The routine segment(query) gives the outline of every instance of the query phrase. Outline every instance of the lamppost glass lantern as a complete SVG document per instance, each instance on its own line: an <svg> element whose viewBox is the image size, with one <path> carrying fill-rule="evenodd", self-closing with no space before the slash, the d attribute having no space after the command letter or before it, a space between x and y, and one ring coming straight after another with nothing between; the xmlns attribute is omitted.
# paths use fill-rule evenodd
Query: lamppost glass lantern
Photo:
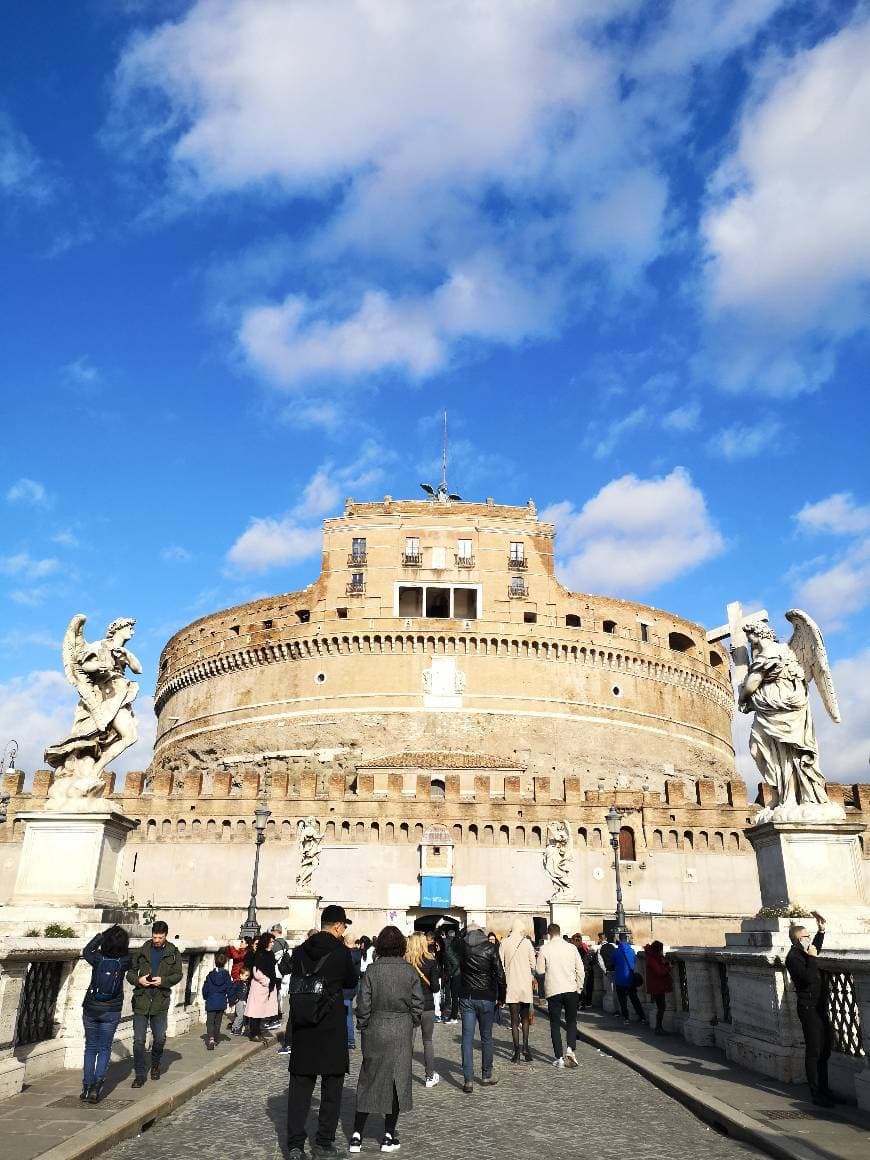
<svg viewBox="0 0 870 1160"><path fill-rule="evenodd" d="M257 919L256 910L260 848L265 840L265 832L268 820L272 813L262 801L255 811L255 829L256 837L254 866L251 893L248 909L247 917L240 929L240 938L256 938L260 931L260 927Z"/></svg>
<svg viewBox="0 0 870 1160"><path fill-rule="evenodd" d="M606 822L610 836L610 843L614 853L615 885L616 889L615 936L618 940L619 934L626 930L625 915L620 876L619 853L619 841L622 819L619 810L613 804L606 815Z"/></svg>

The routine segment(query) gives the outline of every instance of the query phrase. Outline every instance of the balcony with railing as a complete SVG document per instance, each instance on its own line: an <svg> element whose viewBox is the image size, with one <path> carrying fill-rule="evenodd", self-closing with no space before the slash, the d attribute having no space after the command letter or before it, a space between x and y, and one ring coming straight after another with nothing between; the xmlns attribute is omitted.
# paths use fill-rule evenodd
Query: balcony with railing
<svg viewBox="0 0 870 1160"><path fill-rule="evenodd" d="M455 564L457 568L470 569L475 568L475 557L472 555L463 555L455 554Z"/></svg>
<svg viewBox="0 0 870 1160"><path fill-rule="evenodd" d="M353 580L346 585L346 594L349 596L363 596L365 593L365 582L363 581Z"/></svg>
<svg viewBox="0 0 870 1160"><path fill-rule="evenodd" d="M417 553L403 552L402 557L402 562L404 567L420 567L422 564L422 555L418 551Z"/></svg>
<svg viewBox="0 0 870 1160"><path fill-rule="evenodd" d="M363 566L367 564L367 554L364 552L360 553L352 553L348 554L347 561L348 566L352 567L359 566Z"/></svg>
<svg viewBox="0 0 870 1160"><path fill-rule="evenodd" d="M527 559L524 557L508 556L508 568L516 570L523 570L527 569L528 563Z"/></svg>
<svg viewBox="0 0 870 1160"><path fill-rule="evenodd" d="M519 583L513 582L508 586L508 597L526 599L529 595L529 589L524 580L522 578Z"/></svg>

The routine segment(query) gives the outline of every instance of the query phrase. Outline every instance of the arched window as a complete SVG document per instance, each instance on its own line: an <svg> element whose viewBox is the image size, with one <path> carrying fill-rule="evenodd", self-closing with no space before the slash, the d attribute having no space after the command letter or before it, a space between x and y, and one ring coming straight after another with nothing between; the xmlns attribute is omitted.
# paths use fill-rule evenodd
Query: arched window
<svg viewBox="0 0 870 1160"><path fill-rule="evenodd" d="M341 827L341 840L344 842L350 842L350 821L343 821Z"/></svg>
<svg viewBox="0 0 870 1160"><path fill-rule="evenodd" d="M478 828L476 824L471 824L468 828L468 838L470 844L477 844L478 840Z"/></svg>
<svg viewBox="0 0 870 1160"><path fill-rule="evenodd" d="M720 667L723 663L723 659L719 653L711 650L709 656L710 663L712 667Z"/></svg>
<svg viewBox="0 0 870 1160"><path fill-rule="evenodd" d="M494 844L494 827L491 825L485 825L483 831L483 838L482 845L491 846Z"/></svg>
<svg viewBox="0 0 870 1160"><path fill-rule="evenodd" d="M395 825L391 820L385 824L385 841L392 844L395 840Z"/></svg>
<svg viewBox="0 0 870 1160"><path fill-rule="evenodd" d="M602 631L609 634L616 634L617 625L615 621L611 620L604 620L602 624Z"/></svg>
<svg viewBox="0 0 870 1160"><path fill-rule="evenodd" d="M577 845L579 846L586 847L588 843L586 827L579 827L577 831Z"/></svg>
<svg viewBox="0 0 870 1160"><path fill-rule="evenodd" d="M510 843L510 836L509 827L505 825L502 825L499 830L499 846L508 846Z"/></svg>
<svg viewBox="0 0 870 1160"><path fill-rule="evenodd" d="M533 826L531 829L531 840L530 844L534 847L541 847L542 843L542 832L540 826Z"/></svg>
<svg viewBox="0 0 870 1160"><path fill-rule="evenodd" d="M185 837L187 828L186 822L184 819L180 819L177 823L177 833L179 837Z"/></svg>
<svg viewBox="0 0 870 1160"><path fill-rule="evenodd" d="M155 819L149 819L147 823L146 832L146 841L152 841L156 840L157 834L157 824Z"/></svg>
<svg viewBox="0 0 870 1160"><path fill-rule="evenodd" d="M677 829L672 829L668 831L668 847L679 848L679 835Z"/></svg>
<svg viewBox="0 0 870 1160"><path fill-rule="evenodd" d="M524 826L518 826L515 830L515 845L521 848L524 848L526 844L526 832Z"/></svg>
<svg viewBox="0 0 870 1160"><path fill-rule="evenodd" d="M462 826L458 824L453 825L453 838L454 844L462 844L463 835Z"/></svg>
<svg viewBox="0 0 870 1160"><path fill-rule="evenodd" d="M619 835L619 857L620 861L636 861L635 836L632 828L623 826L620 830Z"/></svg>
<svg viewBox="0 0 870 1160"><path fill-rule="evenodd" d="M567 614L565 618L566 627L574 627L578 628L581 627L581 619L579 615L573 614Z"/></svg>
<svg viewBox="0 0 870 1160"><path fill-rule="evenodd" d="M355 841L358 843L364 843L366 840L366 828L365 823L360 821L355 824Z"/></svg>
<svg viewBox="0 0 870 1160"><path fill-rule="evenodd" d="M161 829L161 833L163 837L167 837L171 835L172 831L172 823L170 819L165 819L162 823Z"/></svg>
<svg viewBox="0 0 870 1160"><path fill-rule="evenodd" d="M698 850L707 850L709 846L709 840L707 831L703 830L698 833Z"/></svg>
<svg viewBox="0 0 870 1160"><path fill-rule="evenodd" d="M688 849L692 849L694 845L693 832L690 830L685 830L683 837L684 843L684 847Z"/></svg>
<svg viewBox="0 0 870 1160"><path fill-rule="evenodd" d="M334 821L327 821L325 828L325 840L329 842L334 842L336 837L336 829Z"/></svg>
<svg viewBox="0 0 870 1160"><path fill-rule="evenodd" d="M446 794L446 782L441 778L434 777L431 781L430 796L431 800L445 800Z"/></svg>
<svg viewBox="0 0 870 1160"><path fill-rule="evenodd" d="M410 832L408 823L403 822L400 826L400 840L406 843L410 842Z"/></svg>
<svg viewBox="0 0 870 1160"><path fill-rule="evenodd" d="M377 844L380 840L380 826L378 822L373 822L371 828L371 841Z"/></svg>
<svg viewBox="0 0 870 1160"><path fill-rule="evenodd" d="M658 850L663 849L663 835L661 829L655 829L653 832L653 849Z"/></svg>
<svg viewBox="0 0 870 1160"><path fill-rule="evenodd" d="M687 652L695 647L695 643L693 639L684 633L676 631L671 631L668 636L668 646L671 650L679 652Z"/></svg>
<svg viewBox="0 0 870 1160"><path fill-rule="evenodd" d="M729 851L734 852L739 852L740 847L739 840L739 836L735 831L729 834Z"/></svg>

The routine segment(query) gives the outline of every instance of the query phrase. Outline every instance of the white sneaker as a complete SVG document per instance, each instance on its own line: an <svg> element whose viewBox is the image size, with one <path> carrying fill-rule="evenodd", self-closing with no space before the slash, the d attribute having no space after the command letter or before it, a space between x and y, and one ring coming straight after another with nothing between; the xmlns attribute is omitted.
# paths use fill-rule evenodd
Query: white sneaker
<svg viewBox="0 0 870 1160"><path fill-rule="evenodd" d="M431 1076L426 1078L425 1083L426 1088L431 1088L437 1085L440 1081L440 1076L438 1073L434 1073Z"/></svg>
<svg viewBox="0 0 870 1160"><path fill-rule="evenodd" d="M360 1133L354 1132L350 1140L348 1151L352 1154L357 1154L361 1152L362 1148L362 1138Z"/></svg>
<svg viewBox="0 0 870 1160"><path fill-rule="evenodd" d="M564 1069L566 1065L564 1057L559 1057L553 1061L553 1066L558 1069Z"/></svg>
<svg viewBox="0 0 870 1160"><path fill-rule="evenodd" d="M386 1133L383 1139L380 1150L383 1153L397 1152L401 1146L398 1137Z"/></svg>
<svg viewBox="0 0 870 1160"><path fill-rule="evenodd" d="M575 1052L571 1049L567 1049L564 1058L565 1067L574 1068L578 1067L578 1063L576 1059Z"/></svg>

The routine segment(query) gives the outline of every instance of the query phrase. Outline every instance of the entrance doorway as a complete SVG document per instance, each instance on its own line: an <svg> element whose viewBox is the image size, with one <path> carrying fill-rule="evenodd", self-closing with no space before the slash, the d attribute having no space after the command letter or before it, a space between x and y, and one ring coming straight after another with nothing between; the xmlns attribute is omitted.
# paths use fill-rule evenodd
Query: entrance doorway
<svg viewBox="0 0 870 1160"><path fill-rule="evenodd" d="M413 917L413 931L427 932L439 927L452 926L457 932L466 926L466 917L464 909L454 909L449 912L445 912L437 910L424 910L420 908L414 908L408 910L408 918Z"/></svg>

